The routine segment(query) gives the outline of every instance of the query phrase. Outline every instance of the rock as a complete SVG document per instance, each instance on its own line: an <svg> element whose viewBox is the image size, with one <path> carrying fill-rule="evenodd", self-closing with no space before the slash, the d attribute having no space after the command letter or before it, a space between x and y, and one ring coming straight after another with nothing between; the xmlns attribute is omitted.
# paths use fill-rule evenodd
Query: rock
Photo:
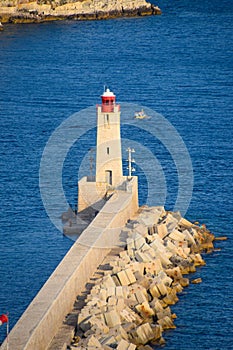
<svg viewBox="0 0 233 350"><path fill-rule="evenodd" d="M176 328L176 327L173 322L171 318L167 316L166 316L163 318L158 320L158 324L161 326L163 330L168 329L172 329Z"/></svg>
<svg viewBox="0 0 233 350"><path fill-rule="evenodd" d="M105 321L107 326L110 327L114 327L121 324L121 322L119 314L116 310L111 310L113 311L106 312L104 315Z"/></svg>
<svg viewBox="0 0 233 350"><path fill-rule="evenodd" d="M196 226L181 217L179 213L167 212L153 208L144 207L140 209L138 218L129 222L125 230L128 235L125 248L109 264L110 268L104 271L104 276L100 278L87 297L87 304L81 311L78 318L78 326L80 330L80 335L84 334L85 339L81 338L78 344L79 349L86 349L99 348L100 344L102 349L108 349L115 348L119 350L139 349L144 350L150 349L148 342L161 345L165 343L162 334L163 330L175 328L174 322L175 316L169 307L178 301L177 293L181 292L183 288L189 285L189 279L182 276L196 270L195 266L205 265L205 263L200 253L204 248L208 251L213 245L213 235L209 233L207 229ZM196 278L191 283L200 283L202 278Z"/></svg>
<svg viewBox="0 0 233 350"><path fill-rule="evenodd" d="M217 241L224 241L228 239L228 237L226 236L217 236L219 237L215 237L214 240Z"/></svg>
<svg viewBox="0 0 233 350"><path fill-rule="evenodd" d="M187 278L181 278L180 281L179 281L182 287L187 287L189 284L189 279Z"/></svg>
<svg viewBox="0 0 233 350"><path fill-rule="evenodd" d="M142 318L146 319L151 317L154 316L154 312L152 308L150 307L148 302L146 301L145 300L142 304L138 304L135 308Z"/></svg>
<svg viewBox="0 0 233 350"><path fill-rule="evenodd" d="M110 0L97 1L91 0L77 0L73 2L68 0L65 4L63 0L58 0L55 2L49 2L45 0L28 2L27 0L22 0L18 3L13 0L6 1L2 0L0 10L1 21L5 23L7 22L16 23L27 23L66 19L79 20L91 20L111 18L127 16L138 16L156 15L161 14L161 10L157 7L148 3L144 0L136 0L132 2L128 2L127 0L118 0L120 1Z"/></svg>
<svg viewBox="0 0 233 350"><path fill-rule="evenodd" d="M190 282L193 284L198 284L202 282L202 279L201 278L197 278L193 280Z"/></svg>
<svg viewBox="0 0 233 350"><path fill-rule="evenodd" d="M142 344L144 344L143 345L147 343L155 337L154 331L152 329L149 323L145 323L137 327L135 330L131 332L131 336L134 342L139 345Z"/></svg>
<svg viewBox="0 0 233 350"><path fill-rule="evenodd" d="M119 343L116 349L119 350L130 350L128 349L132 350L136 349L136 345L132 344L127 341L123 339L119 342Z"/></svg>

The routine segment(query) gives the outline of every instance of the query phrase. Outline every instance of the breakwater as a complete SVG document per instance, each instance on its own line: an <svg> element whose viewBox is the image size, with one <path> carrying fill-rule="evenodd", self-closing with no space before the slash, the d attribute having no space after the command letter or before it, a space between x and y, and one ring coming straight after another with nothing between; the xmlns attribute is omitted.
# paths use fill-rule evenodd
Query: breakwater
<svg viewBox="0 0 233 350"><path fill-rule="evenodd" d="M137 201L135 197L137 193L137 178L131 179L131 187L129 191L116 191L111 197L96 217L74 244L42 288L23 314L10 333L9 338L9 348L16 350L44 350L48 348L53 338L56 334L66 315L71 311L77 295L81 293L89 279L93 274L98 266L109 252L113 246L121 244L121 229L130 218L137 212L138 208ZM7 343L6 339L1 347L1 350L7 350ZM62 344L60 349L64 349Z"/></svg>
<svg viewBox="0 0 233 350"><path fill-rule="evenodd" d="M162 335L164 330L175 328L174 320L177 316L171 311L171 306L179 300L177 294L181 292L183 288L189 285L190 281L187 275L196 271L196 266L203 266L205 262L200 254L202 251L209 252L213 250L213 241L215 237L203 226L196 225L181 217L179 213L168 212L162 207L142 207L135 218L129 221L121 233L126 238L125 245L117 255L112 257L102 270L102 276L96 279L92 288L86 299L86 305L78 312L77 331L69 348L82 350L95 348L104 349L152 349L147 344L151 342L160 345L165 343ZM191 283L200 283L201 279L193 279Z"/></svg>
<svg viewBox="0 0 233 350"><path fill-rule="evenodd" d="M153 15L161 14L161 11L158 7L143 0L128 1L124 0L117 1L111 0L102 0L104 1L95 0L59 1L31 1L23 0L19 1L11 0L0 0L0 19L2 23L36 23L46 21L62 20L66 19L77 20L92 20L112 18L121 17L125 17Z"/></svg>

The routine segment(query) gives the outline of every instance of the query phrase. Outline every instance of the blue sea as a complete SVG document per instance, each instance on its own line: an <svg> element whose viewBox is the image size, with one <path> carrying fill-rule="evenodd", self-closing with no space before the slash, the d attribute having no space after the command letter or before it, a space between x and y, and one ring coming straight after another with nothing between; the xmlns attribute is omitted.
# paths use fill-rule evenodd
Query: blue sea
<svg viewBox="0 0 233 350"><path fill-rule="evenodd" d="M158 197L149 193L150 186L145 167L140 164L140 149L147 149L158 166L161 183L166 185L165 207L170 210L174 209L182 178L176 164L183 155L174 147L166 147L174 135L179 135L191 160L193 175L193 190L190 183L182 188L183 196L189 195L190 202L185 216L190 220L202 222L217 236L227 235L228 240L216 243L216 247L222 249L204 256L207 265L199 269L193 277L202 277L203 283L189 286L179 297L179 302L171 308L177 315L175 330L164 332L166 350L221 350L233 349L233 329L232 325L233 303L232 257L233 197L233 49L233 6L230 0L177 1L159 0L158 4L163 12L162 16L117 19L102 21L82 22L68 21L37 24L5 25L5 30L0 33L0 260L0 313L9 313L11 329L74 242L63 235L52 223L42 201L39 183L40 164L44 149L50 137L59 126L75 113L99 103L105 85L110 87L122 103L132 103L157 112L174 128L172 133L168 133L166 142L156 138L155 130L151 127L151 135L126 126L121 128L124 138L132 140L135 150L136 170L135 175L139 176L141 204L147 203L148 196L151 204L158 205ZM74 209L77 199L77 183L83 158L95 144L95 131L89 123L88 113L78 114L77 129L80 124L91 127L79 143L69 148L62 172L63 189L68 202ZM0 329L0 342L5 338L6 328L4 324ZM148 158L148 167L153 169L153 162ZM143 129L147 121L142 121L139 130ZM126 154L124 154L124 171L126 171ZM163 130L166 136L167 128L165 122ZM153 177L157 184L156 173Z"/></svg>

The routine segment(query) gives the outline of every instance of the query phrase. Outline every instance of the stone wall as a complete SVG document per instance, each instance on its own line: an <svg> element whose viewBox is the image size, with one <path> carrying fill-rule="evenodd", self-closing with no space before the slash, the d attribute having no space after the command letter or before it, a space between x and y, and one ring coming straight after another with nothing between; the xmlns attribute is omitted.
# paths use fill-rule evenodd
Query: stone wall
<svg viewBox="0 0 233 350"><path fill-rule="evenodd" d="M138 208L138 203L135 202L135 192L137 189L137 178L133 178L133 192L116 191L99 213L93 221L77 240L53 273L26 310L10 333L9 338L9 348L16 350L43 350L47 349L51 341L65 317L71 310L77 295L81 293L89 279L103 260L113 247L123 243L120 235L121 229L125 224L133 215ZM7 350L6 340L2 345L1 350Z"/></svg>
<svg viewBox="0 0 233 350"><path fill-rule="evenodd" d="M22 0L18 1L14 0L0 0L0 19L3 23L10 22L16 23L33 22L39 22L47 20L70 19L82 20L89 19L99 19L115 17L128 16L143 15L160 14L161 12L159 8L143 0L127 1L129 0L80 0L76 1L68 0L36 0L38 1Z"/></svg>

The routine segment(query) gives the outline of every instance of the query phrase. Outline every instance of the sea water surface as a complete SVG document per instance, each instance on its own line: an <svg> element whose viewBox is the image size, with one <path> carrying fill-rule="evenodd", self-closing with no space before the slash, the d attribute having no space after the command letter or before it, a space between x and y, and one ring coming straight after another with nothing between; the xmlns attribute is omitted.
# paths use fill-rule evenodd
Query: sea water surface
<svg viewBox="0 0 233 350"><path fill-rule="evenodd" d="M5 29L0 35L0 201L0 313L9 313L11 329L73 243L52 224L47 215L40 196L39 179L40 160L49 137L58 126L72 114L100 102L100 98L104 85L108 85L117 96L117 100L149 107L161 114L173 125L182 138L190 154L194 176L193 194L186 218L206 224L215 235L228 235L228 241L216 244L222 250L204 257L208 265L199 269L195 275L204 281L198 285L190 285L180 296L180 301L171 309L177 314L176 329L163 333L166 341L165 349L193 350L200 349L233 349L232 315L233 309L232 282L233 170L233 118L232 113L233 83L232 70L233 66L232 37L233 9L231 0L175 1L158 1L163 11L163 16L87 22L69 21L26 25L5 25ZM167 149L156 139L147 142L145 135L123 128L124 137L131 139L149 148L160 163L166 180L167 191L165 207L172 210L176 200L179 182L175 164ZM78 148L73 147L68 154L63 167L63 187L69 202L74 208L77 198L78 169L84 153L95 145L95 134L93 130L81 143ZM147 199L147 177L136 162L136 173L140 178L140 203L144 204ZM0 342L4 339L6 328L4 324L0 329ZM79 122L88 126L88 116L83 115Z"/></svg>

